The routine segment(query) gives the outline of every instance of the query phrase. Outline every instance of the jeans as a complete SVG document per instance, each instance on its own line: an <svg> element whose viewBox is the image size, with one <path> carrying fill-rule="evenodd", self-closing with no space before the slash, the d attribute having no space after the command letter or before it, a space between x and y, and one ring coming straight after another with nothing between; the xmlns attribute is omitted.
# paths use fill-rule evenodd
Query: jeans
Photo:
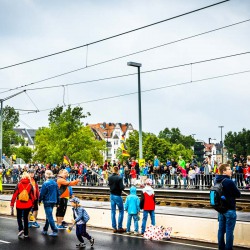
<svg viewBox="0 0 250 250"><path fill-rule="evenodd" d="M218 234L218 241L219 249L222 250L229 250L233 249L233 244L234 236L233 234L236 222L237 215L235 210L228 210L227 212L223 214L219 213L218 216L219 225ZM226 244L225 241L224 236L226 233Z"/></svg>
<svg viewBox="0 0 250 250"><path fill-rule="evenodd" d="M19 232L23 230L24 230L24 235L28 235L28 216L31 208L23 209L16 208L17 212L17 216L18 228ZM23 218L23 223L22 220L22 216ZM24 221L24 226L23 224Z"/></svg>
<svg viewBox="0 0 250 250"><path fill-rule="evenodd" d="M151 224L155 226L155 214L154 210L144 210L143 212L143 216L141 230L142 235L145 231L146 225L148 214L150 214L151 220Z"/></svg>
<svg viewBox="0 0 250 250"><path fill-rule="evenodd" d="M44 208L46 216L46 220L45 225L43 229L44 231L48 231L49 226L49 224L53 232L58 232L58 230L56 226L53 218L53 213L52 215L54 204L50 204L52 205L48 205L44 206Z"/></svg>
<svg viewBox="0 0 250 250"><path fill-rule="evenodd" d="M139 228L138 223L138 215L136 214L128 214L127 225L127 232L130 232L131 221L132 217L134 221L134 231L137 232L138 232L138 226Z"/></svg>
<svg viewBox="0 0 250 250"><path fill-rule="evenodd" d="M162 174L161 179L161 186L163 187L164 186L164 182L166 174Z"/></svg>
<svg viewBox="0 0 250 250"><path fill-rule="evenodd" d="M111 194L110 196L111 206L111 213L112 227L113 229L117 229L116 216L116 206L117 206L119 210L118 225L118 229L121 229L122 227L123 220L124 214L124 210L123 201L121 197L122 196L119 196Z"/></svg>
<svg viewBox="0 0 250 250"><path fill-rule="evenodd" d="M76 235L78 239L81 243L84 243L84 241L83 237L87 238L89 241L91 238L91 237L86 231L86 224L79 224L81 225L76 225Z"/></svg>

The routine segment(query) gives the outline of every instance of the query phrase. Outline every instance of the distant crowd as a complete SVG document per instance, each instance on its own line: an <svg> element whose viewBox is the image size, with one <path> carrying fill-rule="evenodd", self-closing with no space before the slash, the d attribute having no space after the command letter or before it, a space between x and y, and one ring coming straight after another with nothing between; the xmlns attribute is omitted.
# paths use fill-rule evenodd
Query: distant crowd
<svg viewBox="0 0 250 250"><path fill-rule="evenodd" d="M208 189L213 185L215 176L218 172L219 164L215 161L211 161L211 157L209 155L200 165L194 156L191 162L186 162L180 155L177 161L173 158L169 159L165 162L160 162L156 155L153 160L145 163L145 165L140 166L137 160L131 158L124 162L114 161L112 163L105 161L103 165L98 165L93 159L90 164L84 163L74 163L72 166L63 164L59 165L53 164L28 164L22 168L20 166L14 165L14 167L0 167L0 182L5 183L18 183L20 176L30 168L34 169L35 174L35 178L40 185L45 181L45 170L51 170L56 177L61 169L65 169L68 171L70 180L80 179L79 185L100 186L106 185L108 178L111 174L114 166L117 166L119 170L119 174L123 179L124 185L128 187L132 185L139 186L144 186L147 178L151 179L154 187L159 188L164 188L168 187L190 189ZM250 155L246 159L242 156L238 157L234 154L231 164L233 173L231 178L235 183L238 188L249 188L250 180Z"/></svg>

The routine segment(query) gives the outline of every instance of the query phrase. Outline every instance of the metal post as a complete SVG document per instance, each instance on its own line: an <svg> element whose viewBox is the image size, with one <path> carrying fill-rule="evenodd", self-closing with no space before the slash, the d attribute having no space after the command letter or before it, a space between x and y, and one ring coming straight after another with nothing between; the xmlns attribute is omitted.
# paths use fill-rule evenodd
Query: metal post
<svg viewBox="0 0 250 250"><path fill-rule="evenodd" d="M3 133L2 129L3 121L3 116L2 118L3 110L3 101L1 98L0 103L1 101L0 114L0 164L2 167L2 159L3 149L2 151L3 145L2 141Z"/></svg>
<svg viewBox="0 0 250 250"><path fill-rule="evenodd" d="M140 67L138 67L138 103L139 119L139 159L143 159L143 155L142 142L142 125L141 108L141 94L140 73Z"/></svg>
<svg viewBox="0 0 250 250"><path fill-rule="evenodd" d="M142 138L142 124L141 107L141 93L140 72L140 67L143 66L139 63L132 62L128 62L127 65L130 66L137 67L138 71L138 100L139 122L139 159L143 159L143 155Z"/></svg>
<svg viewBox="0 0 250 250"><path fill-rule="evenodd" d="M223 143L222 134L222 130L224 126L218 126L221 130L221 145L222 147L221 149L222 161L223 164L224 160L223 157L224 159L223 154Z"/></svg>

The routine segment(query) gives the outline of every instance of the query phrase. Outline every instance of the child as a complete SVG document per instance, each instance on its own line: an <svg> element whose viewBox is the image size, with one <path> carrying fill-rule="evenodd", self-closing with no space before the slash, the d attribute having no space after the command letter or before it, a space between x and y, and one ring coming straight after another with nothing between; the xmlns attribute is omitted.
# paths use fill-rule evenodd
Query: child
<svg viewBox="0 0 250 250"><path fill-rule="evenodd" d="M152 181L151 179L147 179L145 183L146 185L144 189L142 191L140 203L140 208L144 210L143 213L142 225L141 230L141 234L143 235L145 231L148 214L150 214L151 219L151 223L154 227L155 225L155 212L154 214L155 206L155 196L153 188L151 187L152 185Z"/></svg>
<svg viewBox="0 0 250 250"><path fill-rule="evenodd" d="M131 167L130 173L131 179L131 183L132 185L136 185L136 171L134 167Z"/></svg>
<svg viewBox="0 0 250 250"><path fill-rule="evenodd" d="M94 244L94 238L91 237L86 231L86 224L89 219L89 216L84 208L80 206L80 202L79 198L75 197L71 199L70 200L73 212L74 221L72 222L76 224L76 235L78 239L81 242L78 244L76 244L76 247L85 247L86 245L84 242L84 241L83 237L87 238L90 242L91 248Z"/></svg>
<svg viewBox="0 0 250 250"><path fill-rule="evenodd" d="M133 218L134 220L134 235L138 235L139 234L138 229L138 214L140 211L140 202L139 198L136 194L136 187L134 186L133 185L130 189L130 195L127 196L125 203L124 209L128 212L127 225L127 234L130 234L131 219Z"/></svg>

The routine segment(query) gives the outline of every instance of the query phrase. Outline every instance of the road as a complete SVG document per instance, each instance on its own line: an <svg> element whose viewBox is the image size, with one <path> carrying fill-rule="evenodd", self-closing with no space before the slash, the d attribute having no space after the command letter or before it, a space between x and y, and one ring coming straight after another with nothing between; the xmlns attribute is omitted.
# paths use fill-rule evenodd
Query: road
<svg viewBox="0 0 250 250"><path fill-rule="evenodd" d="M58 237L45 236L41 234L41 228L30 228L30 237L26 239L17 237L17 221L12 217L4 216L0 216L0 249L7 250L13 249L22 250L27 250L31 249L40 250L47 250L76 249L75 244L78 243L77 239L75 235L75 231L68 233L64 230L60 230ZM170 241L154 241L146 240L141 237L115 234L108 230L100 229L88 228L88 231L91 236L95 238L95 245L91 248L89 242L84 241L88 244L85 249L92 249L108 250L112 249L127 250L141 249L145 250L154 249L161 250L165 249L172 250L184 250L217 249L217 246L214 244L195 242L173 239ZM247 248L240 248L238 246L235 250L244 250Z"/></svg>

